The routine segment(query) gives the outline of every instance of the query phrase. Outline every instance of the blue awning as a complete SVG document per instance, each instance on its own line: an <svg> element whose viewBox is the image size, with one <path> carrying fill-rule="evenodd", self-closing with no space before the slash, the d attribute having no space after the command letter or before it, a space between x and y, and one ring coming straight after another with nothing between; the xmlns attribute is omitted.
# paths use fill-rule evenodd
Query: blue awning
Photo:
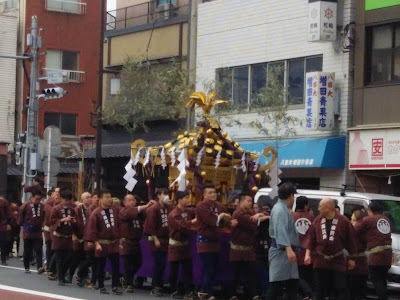
<svg viewBox="0 0 400 300"><path fill-rule="evenodd" d="M274 147L278 152L278 156L279 168L330 168L343 169L345 165L345 151L346 137L343 136L339 137L311 139L286 139L278 142L273 140L246 142L241 142L240 144L243 149L261 154L260 163L262 166L271 158L267 158L262 154L265 147L270 146Z"/></svg>

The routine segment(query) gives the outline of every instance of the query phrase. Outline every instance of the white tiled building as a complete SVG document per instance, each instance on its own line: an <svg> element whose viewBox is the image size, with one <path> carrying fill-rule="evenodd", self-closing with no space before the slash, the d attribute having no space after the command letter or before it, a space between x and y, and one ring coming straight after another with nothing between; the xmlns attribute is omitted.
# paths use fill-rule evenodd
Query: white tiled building
<svg viewBox="0 0 400 300"><path fill-rule="evenodd" d="M16 86L16 60L9 58L0 58L0 135L0 141L4 141L10 143L10 149L13 148L15 130L15 108ZM17 43L17 36L18 18L13 16L0 14L0 54L7 55L16 55Z"/></svg>
<svg viewBox="0 0 400 300"><path fill-rule="evenodd" d="M290 114L301 120L305 120L305 72L312 71L335 72L335 90L340 93L340 112L335 118L335 129L328 131L307 130L305 123L296 127L297 134L293 140L284 141L291 147L279 146L279 165L283 172L282 177L295 179L301 182L305 178L304 184L310 186L339 187L343 184L354 184L354 180L346 170L347 150L347 129L350 123L352 78L351 71L351 52L344 52L342 46L342 28L354 20L355 0L338 0L337 37L336 42L308 42L308 28L309 0L216 0L198 5L197 60L196 70L197 84L196 88L199 92L222 75L230 74L232 82L232 89L230 95L234 101L251 103L253 91L265 84L265 70L273 63L281 64L284 70L283 84L290 89L288 93L292 93L295 105L290 105ZM241 142L246 150L260 150L263 146L274 142L248 124L256 118L260 118L256 112L251 112L233 116L241 121L241 126L223 127L233 138ZM292 154L298 151L298 155ZM340 157L336 159L339 152Z"/></svg>

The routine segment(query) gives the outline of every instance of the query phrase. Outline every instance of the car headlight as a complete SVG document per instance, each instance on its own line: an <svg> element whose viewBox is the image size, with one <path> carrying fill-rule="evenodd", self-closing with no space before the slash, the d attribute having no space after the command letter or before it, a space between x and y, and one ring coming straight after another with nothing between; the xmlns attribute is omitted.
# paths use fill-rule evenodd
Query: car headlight
<svg viewBox="0 0 400 300"><path fill-rule="evenodd" d="M396 266L400 266L400 249L394 249L392 253L393 254L392 261L392 265Z"/></svg>

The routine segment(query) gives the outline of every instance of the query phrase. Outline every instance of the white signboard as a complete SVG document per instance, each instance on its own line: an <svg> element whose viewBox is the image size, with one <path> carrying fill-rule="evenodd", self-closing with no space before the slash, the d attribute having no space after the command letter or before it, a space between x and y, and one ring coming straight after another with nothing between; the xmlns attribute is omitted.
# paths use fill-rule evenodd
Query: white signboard
<svg viewBox="0 0 400 300"><path fill-rule="evenodd" d="M349 160L349 169L357 170L358 169L396 169L400 168L400 129L382 129L378 130L370 130L350 131Z"/></svg>
<svg viewBox="0 0 400 300"><path fill-rule="evenodd" d="M308 15L308 41L335 41L337 32L337 3L332 1L318 1L310 0L308 6L309 10Z"/></svg>
<svg viewBox="0 0 400 300"><path fill-rule="evenodd" d="M58 84L63 83L63 77L62 72L58 71L47 71L47 83L50 84Z"/></svg>
<svg viewBox="0 0 400 300"><path fill-rule="evenodd" d="M312 130L318 130L325 131L334 129L334 113L333 109L334 97L334 93L335 73L319 72L311 72L306 74L306 86L305 90L306 100L305 110L306 118L306 128Z"/></svg>

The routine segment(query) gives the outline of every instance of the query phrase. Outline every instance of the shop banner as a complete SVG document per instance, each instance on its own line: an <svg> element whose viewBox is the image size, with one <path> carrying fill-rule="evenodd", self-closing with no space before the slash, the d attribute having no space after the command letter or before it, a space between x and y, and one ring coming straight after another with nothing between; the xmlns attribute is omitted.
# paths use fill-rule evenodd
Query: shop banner
<svg viewBox="0 0 400 300"><path fill-rule="evenodd" d="M321 131L332 130L334 126L334 114L333 110L334 94L335 73L317 72L310 72L306 74L306 87L305 91L306 95L306 103L305 107L306 121L306 128L310 130L319 130Z"/></svg>
<svg viewBox="0 0 400 300"><path fill-rule="evenodd" d="M333 1L310 1L308 4L308 41L314 42L315 41L336 41L337 27L337 3Z"/></svg>
<svg viewBox="0 0 400 300"><path fill-rule="evenodd" d="M400 129L383 129L381 130L372 130L350 131L349 160L349 169L355 170L360 169L400 169Z"/></svg>

